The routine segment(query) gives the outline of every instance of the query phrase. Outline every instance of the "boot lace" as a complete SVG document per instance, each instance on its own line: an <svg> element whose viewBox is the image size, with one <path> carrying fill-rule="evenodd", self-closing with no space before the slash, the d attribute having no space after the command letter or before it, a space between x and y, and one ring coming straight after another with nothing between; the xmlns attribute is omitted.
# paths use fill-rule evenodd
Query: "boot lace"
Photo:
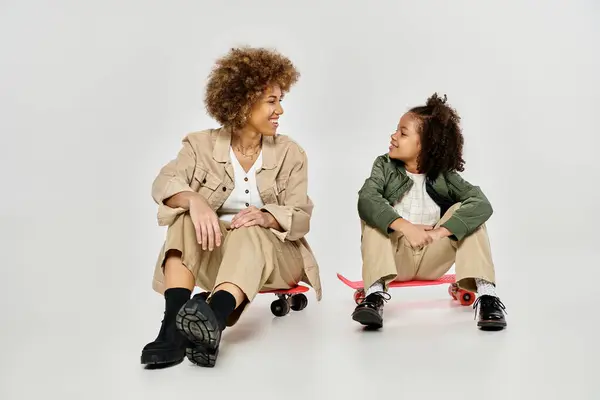
<svg viewBox="0 0 600 400"><path fill-rule="evenodd" d="M482 308L493 307L497 309L501 309L504 313L508 314L506 311L506 307L498 297L485 295L484 296L478 297L476 301L475 301L473 305L473 309L475 310L475 314L474 319L477 317L478 313Z"/></svg>
<svg viewBox="0 0 600 400"><path fill-rule="evenodd" d="M388 301L391 300L391 296L388 292L382 291L377 291L367 295L363 301L364 302L368 302L366 301L378 303L378 305ZM376 300L368 300L366 299L372 296L375 297L372 295L377 295L378 299Z"/></svg>

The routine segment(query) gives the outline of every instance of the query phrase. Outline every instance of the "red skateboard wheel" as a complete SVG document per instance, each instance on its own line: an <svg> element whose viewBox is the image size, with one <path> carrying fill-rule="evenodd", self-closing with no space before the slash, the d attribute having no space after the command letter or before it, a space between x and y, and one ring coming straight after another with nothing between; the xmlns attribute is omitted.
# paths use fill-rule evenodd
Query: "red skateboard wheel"
<svg viewBox="0 0 600 400"><path fill-rule="evenodd" d="M359 289L355 291L354 295L354 299L356 303L356 304L360 304L364 299L365 298L365 294L364 290Z"/></svg>
<svg viewBox="0 0 600 400"><path fill-rule="evenodd" d="M473 304L475 300L475 294L471 292L463 290L459 290L458 293L458 299L461 305L465 306L469 306Z"/></svg>
<svg viewBox="0 0 600 400"><path fill-rule="evenodd" d="M450 286L449 284L448 291L449 295L455 300L457 300L456 292L456 288L455 284L451 284Z"/></svg>

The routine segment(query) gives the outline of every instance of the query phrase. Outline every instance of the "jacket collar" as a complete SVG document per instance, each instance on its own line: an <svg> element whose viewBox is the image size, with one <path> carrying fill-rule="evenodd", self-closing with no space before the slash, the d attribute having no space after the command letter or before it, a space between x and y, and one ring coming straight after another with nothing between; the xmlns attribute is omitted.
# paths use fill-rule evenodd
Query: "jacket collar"
<svg viewBox="0 0 600 400"><path fill-rule="evenodd" d="M213 159L218 162L223 163L230 163L230 151L232 132L230 128L220 128L218 133L213 151ZM275 137L269 136L263 136L262 141L262 165L261 169L264 169L268 170L273 169L277 166L277 161L275 149L276 145Z"/></svg>
<svg viewBox="0 0 600 400"><path fill-rule="evenodd" d="M403 162L400 161L395 159L391 159L387 153L385 156L386 161L391 164L395 168L399 175L402 180L404 180L408 178L408 174L406 173L406 169ZM426 181L431 184L433 184L437 179L438 178L433 178L429 176L426 176Z"/></svg>
<svg viewBox="0 0 600 400"><path fill-rule="evenodd" d="M402 177L406 177L407 176L405 167L403 162L400 161L395 159L390 158L389 154L386 154L385 157L386 161L391 164Z"/></svg>

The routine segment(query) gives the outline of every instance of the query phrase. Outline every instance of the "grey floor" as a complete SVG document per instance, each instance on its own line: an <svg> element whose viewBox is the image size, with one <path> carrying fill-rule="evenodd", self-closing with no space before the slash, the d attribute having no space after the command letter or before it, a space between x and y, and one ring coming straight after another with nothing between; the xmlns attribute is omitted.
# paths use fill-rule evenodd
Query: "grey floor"
<svg viewBox="0 0 600 400"><path fill-rule="evenodd" d="M161 320L162 300L148 289L137 298L120 291L106 292L89 287L88 296L81 290L33 291L22 308L16 298L6 299L5 306L12 311L3 316L0 367L0 398L5 400L44 398L81 399L162 399L180 396L199 398L224 394L226 398L246 397L270 399L343 398L391 398L446 399L482 398L491 399L598 399L600 394L597 376L599 349L596 322L597 298L594 280L599 273L577 281L564 281L559 274L535 275L545 265L550 269L575 268L588 262L588 256L542 258L522 261L520 274L514 265L509 282L499 291L508 309L509 330L497 333L487 333L476 330L471 308L459 306L450 300L444 287L395 289L385 311L385 328L379 332L365 332L349 318L353 305L352 292L336 280L333 271L323 273L326 292L323 302L317 304L311 291L307 310L280 318L273 317L268 308L273 296L261 295L241 322L224 335L220 357L214 370L198 368L186 361L168 370L145 370L139 364L140 348L153 338ZM353 271L341 271L353 276Z"/></svg>

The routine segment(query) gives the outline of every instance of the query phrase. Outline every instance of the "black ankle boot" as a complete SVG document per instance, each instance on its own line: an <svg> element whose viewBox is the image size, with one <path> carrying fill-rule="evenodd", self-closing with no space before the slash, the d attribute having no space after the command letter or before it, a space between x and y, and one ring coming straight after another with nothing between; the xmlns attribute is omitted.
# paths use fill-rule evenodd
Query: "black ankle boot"
<svg viewBox="0 0 600 400"><path fill-rule="evenodd" d="M184 288L168 289L165 293L165 311L164 316L158 336L153 342L147 344L142 350L141 359L141 364L157 367L162 367L177 364L183 361L186 349L189 345L188 340L177 331L175 321L177 313L190 297L191 291Z"/></svg>
<svg viewBox="0 0 600 400"><path fill-rule="evenodd" d="M218 356L222 330L223 328L218 317L210 306L206 301L206 296L202 294L198 294L188 301L179 311L176 317L176 326L181 335L185 337L190 343L185 353L188 359L193 363L199 366L206 367L214 367Z"/></svg>

